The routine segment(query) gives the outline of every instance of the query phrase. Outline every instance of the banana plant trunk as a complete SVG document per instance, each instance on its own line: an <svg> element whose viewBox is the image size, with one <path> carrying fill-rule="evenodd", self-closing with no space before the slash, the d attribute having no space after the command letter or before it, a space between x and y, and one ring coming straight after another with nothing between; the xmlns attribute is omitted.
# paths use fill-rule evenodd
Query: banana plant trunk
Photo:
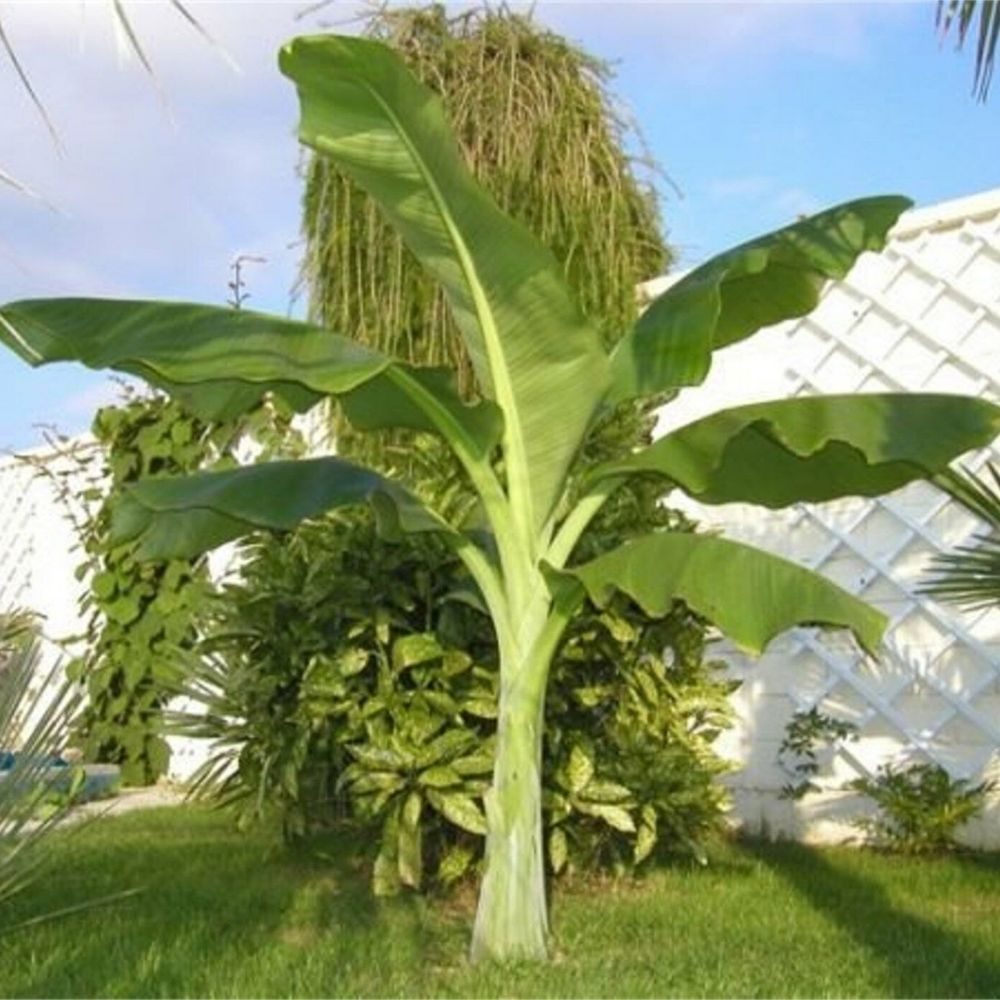
<svg viewBox="0 0 1000 1000"><path fill-rule="evenodd" d="M502 671L495 764L492 785L485 797L487 824L486 866L479 899L471 949L471 960L546 959L548 952L548 925L545 884L541 794L542 740L547 663L532 658Z"/></svg>

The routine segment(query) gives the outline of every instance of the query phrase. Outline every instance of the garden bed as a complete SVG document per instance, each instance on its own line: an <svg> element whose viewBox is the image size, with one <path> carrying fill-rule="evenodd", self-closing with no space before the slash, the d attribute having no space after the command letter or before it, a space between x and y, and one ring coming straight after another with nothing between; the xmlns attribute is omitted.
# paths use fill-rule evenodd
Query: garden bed
<svg viewBox="0 0 1000 1000"><path fill-rule="evenodd" d="M994 996L1000 993L1000 856L970 855L919 860L852 850L817 850L794 845L721 844L714 849L708 868L682 864L658 869L636 884L558 885L552 897L557 957L549 966L470 967L464 958L474 893L461 890L448 899L375 900L344 836L320 838L287 850L272 830L237 835L223 816L190 805L103 820L56 843L56 868L20 899L2 921L7 926L37 914L120 890L141 887L143 892L116 904L6 933L0 973L0 994L7 996L607 996Z"/></svg>

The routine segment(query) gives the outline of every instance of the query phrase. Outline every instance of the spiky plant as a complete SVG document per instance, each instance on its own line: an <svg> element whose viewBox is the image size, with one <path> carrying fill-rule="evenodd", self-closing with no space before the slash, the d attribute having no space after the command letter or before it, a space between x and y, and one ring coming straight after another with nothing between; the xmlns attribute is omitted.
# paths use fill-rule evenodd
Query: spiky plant
<svg viewBox="0 0 1000 1000"><path fill-rule="evenodd" d="M957 35L957 44L959 48L963 47L978 16L978 24L974 33L976 41L973 93L981 101L985 101L988 95L993 73L997 44L1000 34L1000 8L996 0L938 0L936 12L936 23L942 37L948 36L953 28Z"/></svg>
<svg viewBox="0 0 1000 1000"><path fill-rule="evenodd" d="M36 623L31 615L19 611L0 614L0 752L9 753L16 747L18 752L12 755L7 768L0 772L0 908L29 885L46 859L50 832L62 818L65 809L54 809L45 819L35 820L29 805L50 780L51 756L63 748L71 721L79 705L79 692L65 684L53 692L54 671L37 689L39 657Z"/></svg>
<svg viewBox="0 0 1000 1000"><path fill-rule="evenodd" d="M950 471L937 479L938 484L958 502L986 523L988 529L971 543L959 546L952 552L936 557L931 566L932 576L924 587L924 592L971 610L1000 606L1000 468L990 463L984 473Z"/></svg>

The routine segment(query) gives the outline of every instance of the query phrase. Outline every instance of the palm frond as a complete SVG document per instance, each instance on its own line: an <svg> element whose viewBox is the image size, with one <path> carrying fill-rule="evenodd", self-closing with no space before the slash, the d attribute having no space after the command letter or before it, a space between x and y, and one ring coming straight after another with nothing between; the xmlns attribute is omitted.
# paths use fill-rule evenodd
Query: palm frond
<svg viewBox="0 0 1000 1000"><path fill-rule="evenodd" d="M44 103L33 85L14 48L4 27L2 20L0 20L0 45L3 49L21 84L45 125L58 152L62 153L63 149L61 139Z"/></svg>
<svg viewBox="0 0 1000 1000"><path fill-rule="evenodd" d="M936 23L942 37L946 37L954 29L957 33L957 48L963 48L978 12L978 29L976 33L976 45L973 93L981 102L986 100L991 82L998 39L1000 35L1000 8L996 0L937 0Z"/></svg>
<svg viewBox="0 0 1000 1000"><path fill-rule="evenodd" d="M127 12L125 0L107 0L118 39L120 52L134 55L147 73L168 115L170 110L165 91L161 85L153 64ZM2 18L0 18L0 49L13 69L18 80L45 126L58 152L65 151L57 127L8 34ZM235 72L243 72L234 57L210 33L182 0L169 0L170 5L227 63ZM48 208L54 208L47 201L0 167L0 182L27 196L42 201Z"/></svg>
<svg viewBox="0 0 1000 1000"><path fill-rule="evenodd" d="M116 33L119 39L120 51L130 51L138 60L149 77L156 91L165 112L172 118L168 101L152 63L146 53L126 11L123 0L111 0L112 8L115 20Z"/></svg>
<svg viewBox="0 0 1000 1000"><path fill-rule="evenodd" d="M171 7L179 13L202 38L205 42L211 46L230 67L234 72L242 73L242 68L232 54L213 36L209 32L190 10L187 5L178 0L170 0Z"/></svg>
<svg viewBox="0 0 1000 1000"><path fill-rule="evenodd" d="M975 474L967 470L963 472L952 471L936 480L937 484L959 503L986 523L988 529L972 543L957 547L955 551L935 557L931 565L931 577L921 588L922 592L972 610L1000 605L1000 467L988 465L988 474Z"/></svg>
<svg viewBox="0 0 1000 1000"><path fill-rule="evenodd" d="M65 809L57 807L41 820L36 817L33 806L53 783L51 759L63 747L80 704L81 694L77 687L68 683L58 684L59 664L45 677L37 693L31 682L37 679L39 647L33 621L23 613L0 614L0 750L9 751L17 744L17 753L0 779L0 906L29 885L48 858L49 833L63 817Z"/></svg>
<svg viewBox="0 0 1000 1000"><path fill-rule="evenodd" d="M35 617L24 611L0 612L0 752L5 754L16 747L5 770L0 770L0 914L4 914L3 928L6 932L123 900L143 890L139 886L85 899L13 923L7 922L5 910L13 898L32 885L52 860L52 834L62 822L72 805L73 780L82 781L84 772L68 768L52 769L52 759L65 747L83 702L82 687L62 678L62 664L58 660L36 688L40 658L40 640ZM47 811L39 814L36 807L53 792L60 793L61 801L49 802ZM81 830L87 824L77 823L72 830Z"/></svg>

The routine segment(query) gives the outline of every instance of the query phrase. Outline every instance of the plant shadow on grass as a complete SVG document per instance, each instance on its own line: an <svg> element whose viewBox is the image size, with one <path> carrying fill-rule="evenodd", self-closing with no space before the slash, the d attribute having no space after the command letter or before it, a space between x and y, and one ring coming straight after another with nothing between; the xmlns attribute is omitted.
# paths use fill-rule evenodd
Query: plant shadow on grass
<svg viewBox="0 0 1000 1000"><path fill-rule="evenodd" d="M995 956L985 954L980 944L965 935L894 904L884 886L853 869L856 865L835 862L836 854L813 850L803 845L746 841L741 847L782 878L818 912L829 918L885 967L885 987L895 995L909 997L1000 996L1000 963ZM1000 864L995 860L974 862L992 877L991 891L1000 891ZM960 861L950 857L941 863ZM922 900L916 899L913 906L919 907ZM904 865L909 859L899 858Z"/></svg>
<svg viewBox="0 0 1000 1000"><path fill-rule="evenodd" d="M290 966L321 937L324 949L330 947L330 926L343 930L345 941L373 936L385 913L372 897L365 873L353 861L358 843L348 834L331 834L288 849L277 835L251 834L237 840L219 835L219 817L186 813L194 822L186 829L181 815L165 816L158 837L123 819L60 847L56 865L9 914L10 924L84 900L139 886L139 895L102 908L99 921L84 916L86 932L73 916L8 934L14 963L0 972L0 995L37 996L179 996L195 994L213 982L213 969L233 976L259 953L277 946L287 951ZM44 962L46 942L72 962ZM403 920L404 931L419 932L419 920ZM34 941L17 955L18 938L23 934Z"/></svg>

